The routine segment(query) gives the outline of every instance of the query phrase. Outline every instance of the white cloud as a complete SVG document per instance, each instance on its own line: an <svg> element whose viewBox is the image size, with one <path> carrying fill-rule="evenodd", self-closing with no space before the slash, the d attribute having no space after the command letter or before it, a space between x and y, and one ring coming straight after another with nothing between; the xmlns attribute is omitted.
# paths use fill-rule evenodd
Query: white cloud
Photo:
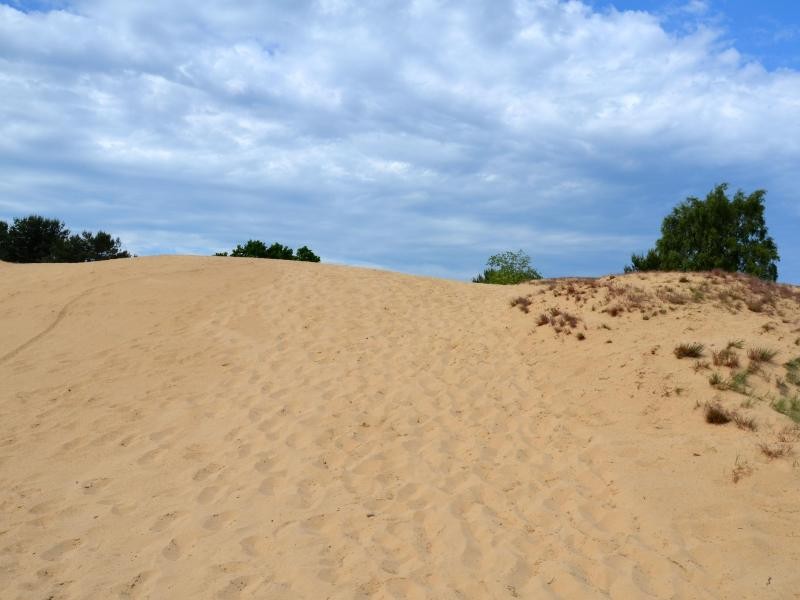
<svg viewBox="0 0 800 600"><path fill-rule="evenodd" d="M252 236L311 246L323 255L412 271L463 274L477 270L488 253L512 243L542 257L543 271L618 269L631 250L642 250L666 210L686 193L703 194L717 181L770 188L777 215L793 211L786 169L800 158L800 74L787 70L772 72L746 61L717 31L700 23L685 36L665 32L657 16L642 12L596 12L580 2L504 0L470 3L441 0L375 4L335 0L295 2L121 2L82 0L63 10L27 13L0 4L0 173L5 179L0 216L18 214L20 204L62 217L76 227L121 225L135 251L212 250ZM710 10L707 1L683 4L683 11L702 17ZM778 245L798 249L787 236Z"/></svg>

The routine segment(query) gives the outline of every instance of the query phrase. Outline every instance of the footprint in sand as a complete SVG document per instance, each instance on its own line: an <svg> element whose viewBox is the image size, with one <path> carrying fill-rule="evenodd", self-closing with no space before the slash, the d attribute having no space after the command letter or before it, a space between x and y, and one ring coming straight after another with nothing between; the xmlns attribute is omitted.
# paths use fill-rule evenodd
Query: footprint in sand
<svg viewBox="0 0 800 600"><path fill-rule="evenodd" d="M211 463L196 472L193 477L193 481L202 481L214 474L218 472L224 468L223 466L215 463Z"/></svg>
<svg viewBox="0 0 800 600"><path fill-rule="evenodd" d="M168 527L179 515L178 511L173 511L164 514L157 518L151 527L149 531L158 532L162 531Z"/></svg>
<svg viewBox="0 0 800 600"><path fill-rule="evenodd" d="M41 556L44 560L53 561L60 559L64 554L77 548L81 544L81 540L78 537L73 539L65 540L41 554Z"/></svg>
<svg viewBox="0 0 800 600"><path fill-rule="evenodd" d="M235 512L231 511L227 511L222 513L216 513L209 516L203 524L203 528L214 531L219 530L228 523L232 521Z"/></svg>
<svg viewBox="0 0 800 600"><path fill-rule="evenodd" d="M203 489L200 493L197 498L197 502L201 504L207 504L213 501L220 489L220 486L210 486Z"/></svg>
<svg viewBox="0 0 800 600"><path fill-rule="evenodd" d="M163 556L169 560L176 561L181 555L181 549L177 541L173 538L162 551Z"/></svg>
<svg viewBox="0 0 800 600"><path fill-rule="evenodd" d="M217 593L217 597L224 600L231 598L238 598L248 585L250 580L250 578L246 576L241 576L230 580L227 586Z"/></svg>

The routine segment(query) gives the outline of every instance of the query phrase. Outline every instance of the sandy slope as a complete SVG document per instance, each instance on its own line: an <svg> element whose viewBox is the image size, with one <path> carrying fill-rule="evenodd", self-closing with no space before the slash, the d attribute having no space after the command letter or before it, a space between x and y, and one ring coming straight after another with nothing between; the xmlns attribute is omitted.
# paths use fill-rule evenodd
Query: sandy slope
<svg viewBox="0 0 800 600"><path fill-rule="evenodd" d="M718 348L734 337L780 350L776 363L752 379L764 399L783 362L800 354L798 304L781 300L773 311L729 310L715 302L661 303L613 317L602 311L616 302L599 283L577 282L585 295L578 300L560 283L525 284L516 288L473 285L346 267L247 259L163 257L80 265L0 265L0 596L7 598L779 598L800 598L800 469L795 454L771 460L758 449L792 422L760 400L712 389L706 372L671 354L678 342L697 341ZM757 419L758 432L706 424L700 404L715 398ZM582 319L574 330L536 325L539 314L552 307L566 308ZM601 279L602 285L688 287L674 275ZM509 300L522 294L532 296L529 314L510 306Z"/></svg>

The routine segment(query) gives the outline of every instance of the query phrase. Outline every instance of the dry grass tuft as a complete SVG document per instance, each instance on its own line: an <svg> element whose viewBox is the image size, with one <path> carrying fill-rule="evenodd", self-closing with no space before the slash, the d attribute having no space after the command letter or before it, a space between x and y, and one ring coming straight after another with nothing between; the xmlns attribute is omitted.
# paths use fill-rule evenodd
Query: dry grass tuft
<svg viewBox="0 0 800 600"><path fill-rule="evenodd" d="M732 419L727 410L726 410L718 403L714 403L710 404L707 404L705 408L705 418L707 423L719 425L730 423Z"/></svg>
<svg viewBox="0 0 800 600"><path fill-rule="evenodd" d="M730 413L731 419L737 426L740 429L752 431L756 432L758 428L757 423L754 418L749 416L743 415L735 411Z"/></svg>
<svg viewBox="0 0 800 600"><path fill-rule="evenodd" d="M771 444L765 443L758 444L761 452L771 460L784 457L790 455L793 450L792 444L780 442Z"/></svg>
<svg viewBox="0 0 800 600"><path fill-rule="evenodd" d="M740 365L738 355L729 347L722 350L712 352L712 358L714 366L724 366L730 368L738 368Z"/></svg>
<svg viewBox="0 0 800 600"><path fill-rule="evenodd" d="M751 348L748 352L748 358L754 363L771 363L777 354L778 351L762 347L757 347L755 348Z"/></svg>
<svg viewBox="0 0 800 600"><path fill-rule="evenodd" d="M732 482L737 483L742 479L747 476L751 475L753 471L752 468L746 460L742 460L737 456L734 469L732 471Z"/></svg>
<svg viewBox="0 0 800 600"><path fill-rule="evenodd" d="M676 357L680 359L686 357L699 358L703 356L704 345L697 343L684 343L677 346L673 351Z"/></svg>
<svg viewBox="0 0 800 600"><path fill-rule="evenodd" d="M517 307L526 314L530 312L530 308L532 301L530 297L520 296L510 301L511 307Z"/></svg>

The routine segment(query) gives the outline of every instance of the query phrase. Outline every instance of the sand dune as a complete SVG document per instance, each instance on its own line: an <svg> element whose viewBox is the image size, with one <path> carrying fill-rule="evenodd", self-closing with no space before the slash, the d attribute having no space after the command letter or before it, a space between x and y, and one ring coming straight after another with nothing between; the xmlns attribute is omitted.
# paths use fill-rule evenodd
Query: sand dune
<svg viewBox="0 0 800 600"><path fill-rule="evenodd" d="M790 419L769 407L784 372L782 364L799 354L800 305L790 295L749 311L753 293L737 278L668 274L536 283L510 287L483 286L337 266L250 259L161 257L76 265L0 265L0 595L4 598L436 598L800 598L800 473ZM742 362L749 347L773 347L779 355L750 376L748 395L714 388L707 381L714 370L727 378L733 370L676 358L672 348L686 341L706 344L705 359L734 339L743 339ZM703 405L714 401L756 421L757 431L705 423ZM783 445L785 456L765 456L759 444ZM541 317L560 311L553 323L539 325Z"/></svg>

